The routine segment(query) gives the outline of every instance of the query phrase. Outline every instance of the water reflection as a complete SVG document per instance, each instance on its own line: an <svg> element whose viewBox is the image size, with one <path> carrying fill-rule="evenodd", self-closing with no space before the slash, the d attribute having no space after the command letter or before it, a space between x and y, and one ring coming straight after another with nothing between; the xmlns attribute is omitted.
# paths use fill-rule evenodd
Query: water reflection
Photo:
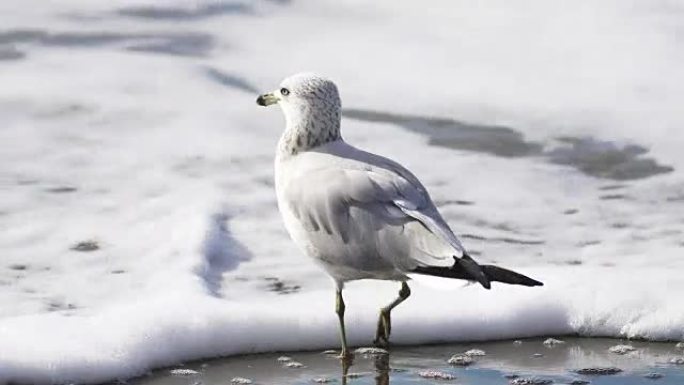
<svg viewBox="0 0 684 385"><path fill-rule="evenodd" d="M374 355L366 356L372 360L375 371L374 375L375 385L390 385L390 354L376 354ZM351 380L362 375L362 373L358 373L350 372L350 370L353 366L354 362L354 357L353 356L339 360L341 361L342 374L340 382L345 385Z"/></svg>
<svg viewBox="0 0 684 385"><path fill-rule="evenodd" d="M658 343L634 341L622 341L611 339L588 339L568 338L565 342L550 346L543 344L541 340L507 341L446 346L401 347L393 349L390 354L372 355L357 354L355 358L337 362L341 375L329 377L329 380L343 384L372 384L381 385L432 384L441 380L440 375L445 379L454 378L461 384L507 384L514 380L524 383L532 381L555 383L577 383L588 381L595 385L640 384L655 378L659 379L661 384L684 384L684 368L670 362L671 357L680 357L684 352L677 350L672 343ZM454 367L447 364L447 358L452 354L462 354L473 347L486 350L486 356L473 356L475 363L467 367ZM610 347L619 344L628 344L634 347L635 351L625 354L617 354L610 351ZM586 375L582 372L597 372L607 373L603 375ZM607 369L619 368L613 375Z"/></svg>
<svg viewBox="0 0 684 385"><path fill-rule="evenodd" d="M390 382L389 378L390 366L389 364L390 360L390 354L386 355L374 356L374 364L376 372L375 380L377 385L388 385Z"/></svg>
<svg viewBox="0 0 684 385"><path fill-rule="evenodd" d="M342 361L336 355L317 352L293 352L285 355L303 365L287 367L279 360L284 353L252 355L191 363L161 370L151 376L129 382L140 385L185 385L192 383L224 385L234 379L248 379L254 384L276 384L309 385L315 383L327 383L349 385L416 385L442 383L456 383L462 385L507 385L512 381L543 380L566 384L576 381L589 381L594 385L629 385L644 384L657 377L660 385L684 385L684 366L671 363L673 357L684 357L684 350L677 350L674 343L656 343L590 338L562 338L566 342L555 346L545 346L542 339L531 339L518 342L504 341L432 346L392 347L389 354L356 354L355 358ZM471 349L482 349L487 355L473 357L474 363L466 367L451 366L447 362L452 355L464 353ZM612 375L585 375L577 372L581 369L618 367L622 371ZM622 355L610 352L608 348L618 344L628 344L636 348L634 352ZM172 371L179 368L195 374L190 377L174 375Z"/></svg>

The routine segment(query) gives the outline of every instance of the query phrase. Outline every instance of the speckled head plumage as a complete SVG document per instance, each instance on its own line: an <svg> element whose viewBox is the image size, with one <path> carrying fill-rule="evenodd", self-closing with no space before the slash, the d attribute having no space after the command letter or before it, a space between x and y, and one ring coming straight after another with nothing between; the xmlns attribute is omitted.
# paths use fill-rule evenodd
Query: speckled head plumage
<svg viewBox="0 0 684 385"><path fill-rule="evenodd" d="M286 118L286 128L279 145L279 151L284 154L292 155L309 150L329 142L341 139L340 130L340 116L341 102L336 85L329 79L310 73L301 73L289 77L282 81L279 89L273 92L259 96L257 100L258 105L267 106L278 102Z"/></svg>

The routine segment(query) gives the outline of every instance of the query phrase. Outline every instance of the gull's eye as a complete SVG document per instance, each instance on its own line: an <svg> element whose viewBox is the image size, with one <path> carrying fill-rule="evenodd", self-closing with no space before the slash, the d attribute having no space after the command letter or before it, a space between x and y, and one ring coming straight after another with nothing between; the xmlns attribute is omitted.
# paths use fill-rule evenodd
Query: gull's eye
<svg viewBox="0 0 684 385"><path fill-rule="evenodd" d="M281 87L280 92L283 96L287 96L291 93L290 92L287 88L282 88Z"/></svg>

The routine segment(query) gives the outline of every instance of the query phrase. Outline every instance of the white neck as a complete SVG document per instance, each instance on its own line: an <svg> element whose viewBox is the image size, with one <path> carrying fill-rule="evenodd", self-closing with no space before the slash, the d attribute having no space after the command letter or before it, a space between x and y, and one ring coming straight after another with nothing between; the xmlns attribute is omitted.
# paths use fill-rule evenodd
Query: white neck
<svg viewBox="0 0 684 385"><path fill-rule="evenodd" d="M283 107L286 119L286 129L281 136L278 146L278 157L283 158L297 155L297 154L317 147L326 143L341 139L340 128L340 113L339 106L333 103L327 103L319 102L314 105L306 103Z"/></svg>

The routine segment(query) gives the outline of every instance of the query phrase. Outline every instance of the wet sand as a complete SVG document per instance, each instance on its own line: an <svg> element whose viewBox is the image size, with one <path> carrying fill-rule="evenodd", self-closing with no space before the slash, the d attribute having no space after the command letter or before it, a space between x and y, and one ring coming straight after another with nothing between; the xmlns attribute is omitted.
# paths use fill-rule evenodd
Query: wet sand
<svg viewBox="0 0 684 385"><path fill-rule="evenodd" d="M388 354L356 354L351 365L346 369L335 355L322 352L300 352L252 355L200 361L159 370L130 382L139 385L234 384L312 384L316 383L353 384L470 384L474 385L503 384L525 385L530 384L573 384L622 385L645 384L684 385L684 350L676 347L675 343L658 343L595 338L559 338L563 343L544 343L546 339L532 339L411 347L393 347ZM453 362L467 365L463 366L448 364L449 358L459 355ZM471 354L466 359L461 356L469 350Z"/></svg>

